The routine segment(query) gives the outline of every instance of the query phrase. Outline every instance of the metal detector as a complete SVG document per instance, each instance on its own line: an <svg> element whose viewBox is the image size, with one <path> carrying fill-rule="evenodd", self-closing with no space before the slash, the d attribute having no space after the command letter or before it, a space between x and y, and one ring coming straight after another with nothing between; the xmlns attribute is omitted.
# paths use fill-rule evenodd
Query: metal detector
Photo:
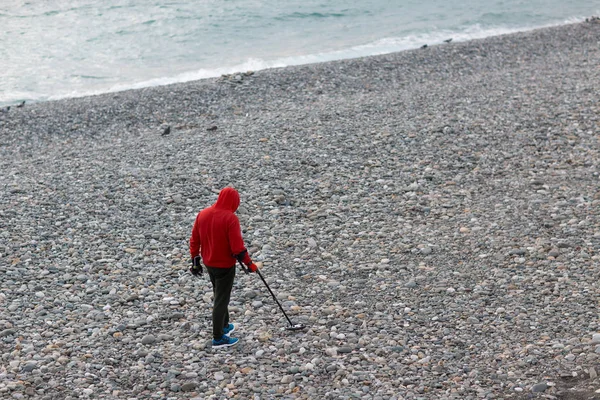
<svg viewBox="0 0 600 400"><path fill-rule="evenodd" d="M293 324L280 303L266 281L258 268L257 268L256 272L259 276L265 285L286 318L290 325L284 329L291 331L296 331L301 330L306 328L306 326L302 324ZM243 271L247 274L251 273L243 264L239 259L238 261Z"/></svg>

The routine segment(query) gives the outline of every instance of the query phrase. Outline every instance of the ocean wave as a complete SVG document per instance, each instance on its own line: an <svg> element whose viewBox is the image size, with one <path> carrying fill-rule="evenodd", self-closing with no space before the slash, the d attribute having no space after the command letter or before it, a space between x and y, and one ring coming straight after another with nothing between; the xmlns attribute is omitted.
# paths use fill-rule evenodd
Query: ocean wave
<svg viewBox="0 0 600 400"><path fill-rule="evenodd" d="M368 43L334 51L269 59L250 58L241 63L214 68L204 68L174 75L141 80L137 82L120 83L100 90L86 91L73 91L50 95L43 95L35 93L0 93L0 104L8 104L22 100L33 101L42 101L63 99L118 92L127 90L166 85L218 77L222 75L250 71L254 71L291 66L386 54L418 48L426 44L429 46L439 44L450 38L455 42L459 42L506 34L569 23L581 22L585 18L570 18L566 21L538 26L522 27L483 27L479 23L453 30L437 30L426 32L409 34L404 36L383 38Z"/></svg>
<svg viewBox="0 0 600 400"><path fill-rule="evenodd" d="M308 12L293 12L295 13L287 14L274 19L283 20L313 18L319 19L323 18L339 18L347 16L343 13L330 13L312 12L306 13Z"/></svg>
<svg viewBox="0 0 600 400"><path fill-rule="evenodd" d="M225 74L231 74L240 72L253 71L290 66L310 64L322 62L386 54L418 48L425 44L430 45L440 44L450 38L456 42L461 42L546 27L562 25L568 23L582 22L584 18L572 18L565 22L539 26L516 28L503 27L485 28L477 24L458 30L441 30L418 34L412 34L400 37L392 37L380 39L366 44L335 51L287 57L270 60L251 58L239 64L212 69L201 69L180 74L174 76L157 78L143 81L132 84L120 84L111 88L110 92L179 83L202 79L218 77Z"/></svg>

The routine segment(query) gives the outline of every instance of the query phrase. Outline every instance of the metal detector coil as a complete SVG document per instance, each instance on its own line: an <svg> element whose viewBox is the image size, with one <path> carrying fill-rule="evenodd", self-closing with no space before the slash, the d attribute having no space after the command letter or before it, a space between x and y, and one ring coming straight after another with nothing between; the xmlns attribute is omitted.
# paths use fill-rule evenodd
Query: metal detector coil
<svg viewBox="0 0 600 400"><path fill-rule="evenodd" d="M295 331L302 330L306 328L306 326L302 324L296 324L289 327L287 327L284 329L291 331Z"/></svg>

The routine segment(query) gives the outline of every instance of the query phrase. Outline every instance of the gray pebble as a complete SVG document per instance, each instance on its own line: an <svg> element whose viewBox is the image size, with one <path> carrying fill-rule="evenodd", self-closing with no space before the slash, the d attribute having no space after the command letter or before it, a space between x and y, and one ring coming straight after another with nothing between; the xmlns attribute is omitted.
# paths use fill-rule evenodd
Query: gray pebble
<svg viewBox="0 0 600 400"><path fill-rule="evenodd" d="M413 280L411 280L405 283L405 287L410 288L415 288L419 285Z"/></svg>
<svg viewBox="0 0 600 400"><path fill-rule="evenodd" d="M146 345L155 343L157 339L156 338L155 336L151 335L147 335L142 338L141 343Z"/></svg>
<svg viewBox="0 0 600 400"><path fill-rule="evenodd" d="M532 386L532 389L531 387L532 392L537 393L546 391L548 387L547 383L543 382L544 383L539 383Z"/></svg>
<svg viewBox="0 0 600 400"><path fill-rule="evenodd" d="M0 331L0 337L3 337L12 336L16 334L16 330L14 329L7 329Z"/></svg>
<svg viewBox="0 0 600 400"><path fill-rule="evenodd" d="M181 391L184 392L190 392L194 390L197 386L198 385L194 382L187 382L181 385Z"/></svg>

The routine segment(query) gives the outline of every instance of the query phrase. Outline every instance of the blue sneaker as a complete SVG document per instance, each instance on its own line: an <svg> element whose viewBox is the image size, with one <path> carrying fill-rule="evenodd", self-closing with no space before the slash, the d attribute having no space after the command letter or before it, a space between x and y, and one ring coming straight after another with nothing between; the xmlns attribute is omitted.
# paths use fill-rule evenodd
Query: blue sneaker
<svg viewBox="0 0 600 400"><path fill-rule="evenodd" d="M235 325L231 323L229 323L228 326L224 327L223 330L224 335L228 336L235 331Z"/></svg>
<svg viewBox="0 0 600 400"><path fill-rule="evenodd" d="M230 337L225 335L223 335L221 339L217 340L213 339L212 342L212 346L213 348L217 348L230 347L236 345L239 341L239 339Z"/></svg>

